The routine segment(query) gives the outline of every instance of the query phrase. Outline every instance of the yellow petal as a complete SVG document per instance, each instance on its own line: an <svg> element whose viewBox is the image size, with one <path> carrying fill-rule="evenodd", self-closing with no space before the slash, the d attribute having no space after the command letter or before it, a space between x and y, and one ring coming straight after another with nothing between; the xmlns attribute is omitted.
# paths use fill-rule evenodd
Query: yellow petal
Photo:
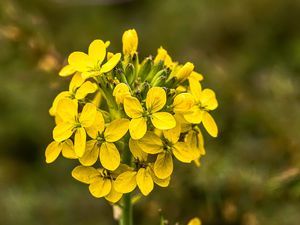
<svg viewBox="0 0 300 225"><path fill-rule="evenodd" d="M166 103L166 94L163 88L159 87L151 87L147 94L146 101L146 107L148 111L149 112L153 113L158 111L162 109Z"/></svg>
<svg viewBox="0 0 300 225"><path fill-rule="evenodd" d="M47 147L45 152L46 162L47 163L51 163L55 161L59 155L62 149L62 147L60 143L55 141L52 141Z"/></svg>
<svg viewBox="0 0 300 225"><path fill-rule="evenodd" d="M176 124L179 124L181 128L181 133L183 133L187 132L192 129L191 123L190 123L187 121L185 119L183 115L184 114L180 114L178 113L174 115L175 121L176 119Z"/></svg>
<svg viewBox="0 0 300 225"><path fill-rule="evenodd" d="M213 137L217 137L218 133L218 128L212 116L207 112L205 112L203 116L203 124L208 133Z"/></svg>
<svg viewBox="0 0 300 225"><path fill-rule="evenodd" d="M124 100L124 109L128 117L129 116L131 118L137 118L141 117L144 111L138 99L134 97L126 97Z"/></svg>
<svg viewBox="0 0 300 225"><path fill-rule="evenodd" d="M81 182L88 184L92 183L95 179L96 178L100 176L100 174L98 170L92 167L78 166L72 170L72 177Z"/></svg>
<svg viewBox="0 0 300 225"><path fill-rule="evenodd" d="M184 113L190 110L192 107L194 103L194 101L193 96L189 93L182 93L178 95L174 98L173 107L174 107L173 110L175 113Z"/></svg>
<svg viewBox="0 0 300 225"><path fill-rule="evenodd" d="M102 113L99 111L96 112L96 117L94 123L89 127L87 127L85 128L87 133L91 138L96 139L98 132L101 134L104 130L105 126L105 122Z"/></svg>
<svg viewBox="0 0 300 225"><path fill-rule="evenodd" d="M101 145L100 154L100 161L103 167L109 170L113 171L118 168L118 167L120 164L120 155L118 150L114 144L112 143L105 142Z"/></svg>
<svg viewBox="0 0 300 225"><path fill-rule="evenodd" d="M119 140L127 133L129 126L129 120L127 119L117 119L113 121L112 121L105 130L104 135L105 140L108 142L115 142Z"/></svg>
<svg viewBox="0 0 300 225"><path fill-rule="evenodd" d="M194 71L193 71L188 78L190 81L190 79L194 79L195 81L199 81L198 82L203 80L203 75Z"/></svg>
<svg viewBox="0 0 300 225"><path fill-rule="evenodd" d="M116 178L115 183L114 181L116 191L122 193L128 193L133 191L137 185L136 178L136 176L137 172L133 171L128 171L121 174Z"/></svg>
<svg viewBox="0 0 300 225"><path fill-rule="evenodd" d="M74 150L76 154L78 157L82 157L84 154L86 146L86 134L85 129L81 127L82 128L77 128L75 133L74 142Z"/></svg>
<svg viewBox="0 0 300 225"><path fill-rule="evenodd" d="M106 48L105 44L102 40L96 39L98 40L95 40L89 45L88 54L90 57L91 58L99 65L102 63L105 57L106 53Z"/></svg>
<svg viewBox="0 0 300 225"><path fill-rule="evenodd" d="M177 159L182 162L186 163L190 163L192 161L193 157L193 153L186 143L181 142L177 142L176 144L172 146L172 152Z"/></svg>
<svg viewBox="0 0 300 225"><path fill-rule="evenodd" d="M143 168L140 168L138 171L136 178L137 184L143 195L147 196L153 189L154 185L152 178L150 174L147 169Z"/></svg>
<svg viewBox="0 0 300 225"><path fill-rule="evenodd" d="M87 71L81 73L83 74L81 74L84 79L86 79L100 75L101 75L101 73L98 68L98 70L95 70L95 68L92 68Z"/></svg>
<svg viewBox="0 0 300 225"><path fill-rule="evenodd" d="M174 118L170 113L164 112L156 112L151 115L151 119L152 123L154 126L155 127L162 130L165 130L174 128L176 126L176 122Z"/></svg>
<svg viewBox="0 0 300 225"><path fill-rule="evenodd" d="M157 135L152 132L148 131L144 136L142 139L138 140L138 144L141 149L145 152L151 154L155 154L159 153L163 151L163 144L161 140Z"/></svg>
<svg viewBox="0 0 300 225"><path fill-rule="evenodd" d="M176 126L173 128L168 130L164 130L163 133L164 137L170 142L174 144L178 142L180 136L181 128L180 123L176 123Z"/></svg>
<svg viewBox="0 0 300 225"><path fill-rule="evenodd" d="M107 61L101 68L101 73L106 73L112 70L119 62L121 58L121 54L119 53L116 54Z"/></svg>
<svg viewBox="0 0 300 225"><path fill-rule="evenodd" d="M173 171L173 162L172 155L166 152L167 153L162 153L158 154L157 158L154 164L154 172L157 177L161 179L164 179L169 178Z"/></svg>
<svg viewBox="0 0 300 225"><path fill-rule="evenodd" d="M75 122L75 119L78 113L78 104L77 100L72 100L68 98L62 98L58 103L57 108L57 112L58 116L60 116L63 121L73 123Z"/></svg>
<svg viewBox="0 0 300 225"><path fill-rule="evenodd" d="M97 198L100 198L105 196L109 194L111 190L111 180L101 177L99 177L93 181L89 186L89 190L92 195Z"/></svg>
<svg viewBox="0 0 300 225"><path fill-rule="evenodd" d="M87 71L93 68L94 66L93 62L94 63L88 55L82 52L77 52L79 51L75 52L74 52L69 55L68 60L69 63L76 71L83 72Z"/></svg>
<svg viewBox="0 0 300 225"><path fill-rule="evenodd" d="M62 146L62 155L66 158L70 159L74 159L78 158L75 153L73 144L72 140L69 139L65 141L61 144Z"/></svg>
<svg viewBox="0 0 300 225"><path fill-rule="evenodd" d="M73 124L69 123L60 123L54 128L53 133L53 139L58 142L61 142L69 138L73 133Z"/></svg>
<svg viewBox="0 0 300 225"><path fill-rule="evenodd" d="M107 195L105 197L106 200L112 203L116 203L117 202L121 199L123 194L116 191L114 187L114 181L112 181L112 185L110 193Z"/></svg>
<svg viewBox="0 0 300 225"><path fill-rule="evenodd" d="M200 131L199 132L193 131L195 130L190 130L186 136L185 139L185 143L187 143L189 147L192 151L193 157L193 159L197 159L198 158L202 155L205 155L204 142L203 137Z"/></svg>
<svg viewBox="0 0 300 225"><path fill-rule="evenodd" d="M126 164L120 164L118 168L111 173L112 177L115 178L121 174L128 171L133 171L134 169Z"/></svg>
<svg viewBox="0 0 300 225"><path fill-rule="evenodd" d="M69 90L71 93L75 93L77 88L78 88L84 83L85 79L83 78L81 73L79 72L77 72L72 78L69 85Z"/></svg>
<svg viewBox="0 0 300 225"><path fill-rule="evenodd" d="M189 225L201 225L202 224L200 219L196 217L192 219L191 219L188 224Z"/></svg>
<svg viewBox="0 0 300 225"><path fill-rule="evenodd" d="M189 111L191 112L186 113L183 115L185 120L189 122L194 124L198 124L201 123L201 122L203 118L203 112L205 112L198 107L199 106L195 106Z"/></svg>
<svg viewBox="0 0 300 225"><path fill-rule="evenodd" d="M147 161L147 153L145 153L139 145L138 142L140 141L136 140L135 140L131 138L130 138L129 143L129 148L132 154L135 159L139 159L141 161Z"/></svg>
<svg viewBox="0 0 300 225"><path fill-rule="evenodd" d="M191 79L190 78L189 83L191 93L194 97L196 102L199 102L200 100L202 89L200 83L198 81Z"/></svg>
<svg viewBox="0 0 300 225"><path fill-rule="evenodd" d="M129 128L130 136L134 139L138 139L142 138L145 134L147 130L147 120L143 117L139 117L141 118L135 118L131 120L129 124Z"/></svg>
<svg viewBox="0 0 300 225"><path fill-rule="evenodd" d="M95 164L99 156L99 152L100 150L97 144L97 141L93 140L89 140L91 141L87 141L86 146L85 152L83 156L80 158L79 159L80 163L84 166L91 166Z"/></svg>
<svg viewBox="0 0 300 225"><path fill-rule="evenodd" d="M88 94L93 93L98 89L98 88L96 84L89 81L85 82L77 89L75 96L76 99L80 100L85 98Z"/></svg>
<svg viewBox="0 0 300 225"><path fill-rule="evenodd" d="M59 101L64 98L68 98L70 95L71 94L67 91L62 91L64 92L59 93L55 98L53 102L51 109L50 107L49 113L51 116L55 116L57 111L57 106Z"/></svg>
<svg viewBox="0 0 300 225"><path fill-rule="evenodd" d="M172 178L168 177L164 179L161 179L157 177L153 171L153 164L150 164L149 169L150 167L149 172L154 182L155 183L159 186L162 187L167 187L169 185L170 181L170 179Z"/></svg>
<svg viewBox="0 0 300 225"><path fill-rule="evenodd" d="M201 94L200 99L201 105L204 107L209 110L213 110L217 108L218 106L218 102L217 102L215 94L213 90L209 89L204 89Z"/></svg>
<svg viewBox="0 0 300 225"><path fill-rule="evenodd" d="M82 126L84 127L88 127L92 126L96 118L97 112L97 110L94 104L90 103L87 103L83 108L83 109L80 115L79 120Z"/></svg>
<svg viewBox="0 0 300 225"><path fill-rule="evenodd" d="M68 65L64 66L59 72L59 75L63 77L69 76L75 73L76 71L74 67L70 65Z"/></svg>

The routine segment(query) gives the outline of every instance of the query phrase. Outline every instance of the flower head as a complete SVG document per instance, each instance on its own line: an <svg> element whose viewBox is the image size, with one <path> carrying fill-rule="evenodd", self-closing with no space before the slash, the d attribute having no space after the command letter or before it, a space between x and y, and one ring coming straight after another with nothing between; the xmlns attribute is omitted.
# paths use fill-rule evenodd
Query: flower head
<svg viewBox="0 0 300 225"><path fill-rule="evenodd" d="M139 190L143 196L149 195L156 186L165 187L169 186L173 172L174 160L187 164L194 162L199 167L201 158L205 155L204 139L202 135L202 124L211 136L216 137L218 133L218 128L211 114L217 108L218 104L214 91L208 88L202 89L201 84L203 76L195 71L194 63L189 62L182 64L174 62L166 50L160 47L154 60L151 55L140 62L137 49L138 45L138 37L135 29L124 31L122 39L123 45L123 56L119 53L106 52L110 42L105 43L99 39L93 41L90 45L87 53L77 51L70 54L68 58L68 64L59 72L59 76L73 76L70 82L69 89L58 94L55 99L49 111L55 118L56 125L53 130L53 140L47 147L45 153L46 163L53 163L60 154L66 158L76 160L79 165L73 169L72 175L76 180L89 185L89 191L96 198L103 198L112 203L118 202L123 194ZM199 224L199 220L195 219L188 224Z"/></svg>

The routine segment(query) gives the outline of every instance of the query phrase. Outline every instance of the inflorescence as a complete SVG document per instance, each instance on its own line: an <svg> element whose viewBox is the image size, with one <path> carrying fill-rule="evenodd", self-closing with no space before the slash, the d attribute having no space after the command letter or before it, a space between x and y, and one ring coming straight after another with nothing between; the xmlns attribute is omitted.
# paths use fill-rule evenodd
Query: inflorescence
<svg viewBox="0 0 300 225"><path fill-rule="evenodd" d="M58 74L63 77L72 76L68 91L64 91L57 95L49 112L55 119L56 126L53 131L53 140L48 146L45 153L47 163L53 163L61 153L66 158L78 160L81 165L74 168L71 174L74 178L89 185L90 193L97 198L103 197L111 203L115 203L119 201L124 193L131 193L138 187L142 194L146 196L153 190L155 184L164 188L169 185L173 170L173 159L185 163L193 162L199 167L199 160L205 153L203 137L201 131L202 125L211 136L216 137L218 133L218 128L210 112L218 107L218 103L214 91L210 89L202 89L200 82L204 79L202 75L194 71L194 65L188 62L183 65L173 61L164 48L160 47L155 58L149 56L140 62L137 51L138 43L138 37L135 29L125 31L122 38L123 46L123 56L120 52L115 54L107 51L110 43L97 39L90 44L88 54L77 51L70 54L68 58L68 63Z"/></svg>

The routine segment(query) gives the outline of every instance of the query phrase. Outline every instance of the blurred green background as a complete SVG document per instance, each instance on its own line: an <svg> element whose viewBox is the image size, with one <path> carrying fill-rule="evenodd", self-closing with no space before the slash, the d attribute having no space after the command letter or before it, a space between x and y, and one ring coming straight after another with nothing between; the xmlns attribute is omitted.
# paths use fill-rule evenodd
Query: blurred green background
<svg viewBox="0 0 300 225"><path fill-rule="evenodd" d="M52 139L51 134L54 122L47 112L55 95L68 87L68 80L58 77L58 72L70 52L77 50L85 51L93 39L111 40L111 50L121 52L121 37L124 30L135 27L139 34L139 50L141 57L155 54L160 44L167 49L174 60L182 62L193 61L197 71L204 74L203 86L212 88L216 91L220 107L213 112L220 129L219 137L214 139L205 134L207 155L203 158L201 168L178 164L169 189L156 188L149 197L141 199L135 207L135 221L137 225L159 224L159 208L171 225L177 222L183 225L193 216L201 217L205 225L300 225L300 215L300 56L300 1L290 0L189 0L185 1L171 0L126 0L1 0L0 5L0 202L0 225L103 225L118 224L112 218L112 208L107 202L91 197L86 186L72 179L70 172L76 163L59 157L55 164L47 165L44 161L44 149Z"/></svg>

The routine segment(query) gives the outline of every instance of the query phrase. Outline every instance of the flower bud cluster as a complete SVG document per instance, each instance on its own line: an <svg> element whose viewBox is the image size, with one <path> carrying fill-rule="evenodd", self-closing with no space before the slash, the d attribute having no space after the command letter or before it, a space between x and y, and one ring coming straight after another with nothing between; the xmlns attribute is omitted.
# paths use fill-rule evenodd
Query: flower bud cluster
<svg viewBox="0 0 300 225"><path fill-rule="evenodd" d="M203 128L213 137L217 137L218 129L211 113L218 105L214 91L208 88L202 89L201 82L204 76L194 71L194 65L189 62L182 65L173 61L164 48L160 47L155 58L150 56L140 61L137 50L138 44L138 37L135 29L130 29L123 34L123 54L107 52L110 42L95 39L90 45L87 53L77 51L70 54L68 58L68 63L58 74L63 77L72 76L68 91L60 92L55 99L49 112L55 119L56 125L53 131L53 141L48 146L45 153L47 163L53 163L61 153L66 158L77 160L81 164L73 169L72 176L76 179L89 185L90 194L98 198L103 197L113 203L119 201L123 194L133 192L137 187L144 196L148 195L153 189L155 184L162 187L168 187L173 171L174 159L184 163L194 163L199 166L199 160L205 153L203 136L201 132Z"/></svg>

